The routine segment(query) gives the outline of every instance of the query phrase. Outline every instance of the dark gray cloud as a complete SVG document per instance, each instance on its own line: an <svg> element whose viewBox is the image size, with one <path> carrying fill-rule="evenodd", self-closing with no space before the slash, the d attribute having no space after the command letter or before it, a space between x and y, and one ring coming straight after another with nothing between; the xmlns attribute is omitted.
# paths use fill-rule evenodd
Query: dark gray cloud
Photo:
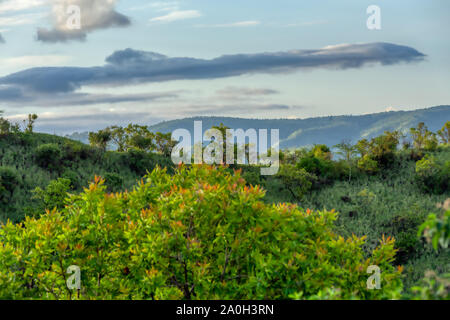
<svg viewBox="0 0 450 320"><path fill-rule="evenodd" d="M410 47L386 43L361 44L332 46L316 50L304 50L270 53L228 55L209 60L182 57L172 58L156 53L129 49L118 51L107 57L105 65L96 67L45 67L29 69L0 78L0 85L18 88L26 91L28 95L39 94L71 93L79 89L83 86L96 85L115 85L119 86L175 80L204 79L211 79L261 73L286 73L304 69L325 68L339 69L360 68L366 65L375 64L389 65L404 62L411 62L424 60L425 55ZM0 93L0 101L4 99Z"/></svg>
<svg viewBox="0 0 450 320"><path fill-rule="evenodd" d="M131 24L130 18L120 13L115 10L117 0L50 0L53 4L52 16L53 20L53 25L51 29L39 28L37 32L37 40L44 42L54 43L59 42L65 42L73 40L84 41L89 33L97 30L115 27L124 27ZM68 29L67 25L67 21L70 16L66 13L70 5L75 5L80 8L81 24L80 29Z"/></svg>
<svg viewBox="0 0 450 320"><path fill-rule="evenodd" d="M235 87L226 87L226 88L219 90L216 92L220 97L228 99L240 99L243 97L248 97L246 98L257 96L265 96L279 94L280 92L276 90L265 88L257 88Z"/></svg>
<svg viewBox="0 0 450 320"><path fill-rule="evenodd" d="M46 93L42 94L40 93L32 95L24 94L22 89L15 87L2 87L0 84L0 101L5 101L12 105L24 106L26 102L30 103L34 106L51 108L52 107L77 106L82 106L100 104L116 104L124 102L141 102L158 101L166 99L173 99L178 97L178 92L149 93L147 94L101 94L79 93L62 93L50 94Z"/></svg>
<svg viewBox="0 0 450 320"><path fill-rule="evenodd" d="M5 41L1 33L0 34L0 44L6 43L5 42Z"/></svg>

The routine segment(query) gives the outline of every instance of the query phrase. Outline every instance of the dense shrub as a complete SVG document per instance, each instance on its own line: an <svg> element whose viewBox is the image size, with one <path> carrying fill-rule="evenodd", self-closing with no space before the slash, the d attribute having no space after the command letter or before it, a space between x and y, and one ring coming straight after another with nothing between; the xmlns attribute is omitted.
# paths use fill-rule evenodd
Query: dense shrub
<svg viewBox="0 0 450 320"><path fill-rule="evenodd" d="M426 192L432 193L441 194L448 191L450 178L450 161L440 161L433 156L426 155L423 159L418 161L416 164L416 179L420 187Z"/></svg>
<svg viewBox="0 0 450 320"><path fill-rule="evenodd" d="M336 212L304 210L289 204L274 206L261 203L264 193L259 187L248 187L238 173L231 175L222 168L195 166L190 169L182 167L172 176L157 168L131 192L120 194L106 194L103 182L98 179L82 194L72 197L65 210L46 213L38 219L29 218L21 225L5 224L0 231L0 299L32 298L51 299L101 299L275 299L292 297L309 298L322 298L332 290L334 298L396 298L401 287L400 272L390 265L395 253L393 239L383 239L379 247L367 257L361 248L365 238L352 237L346 240L332 233ZM66 270L71 264L81 267L81 290L73 292L66 287ZM366 284L368 277L366 271L369 265L378 265L381 269L381 290L368 290Z"/></svg>
<svg viewBox="0 0 450 320"><path fill-rule="evenodd" d="M51 181L45 189L37 188L33 191L34 195L34 198L40 200L40 209L42 214L47 210L59 209L63 209L66 203L68 196L68 191L72 190L71 185L71 181L63 178L59 178L59 179Z"/></svg>
<svg viewBox="0 0 450 320"><path fill-rule="evenodd" d="M39 165L44 168L48 168L52 169L56 167L60 163L62 156L62 152L60 147L58 144L51 143L47 144L44 144L37 147L35 152L36 156L36 160Z"/></svg>
<svg viewBox="0 0 450 320"><path fill-rule="evenodd" d="M359 169L366 173L370 174L374 174L378 172L379 170L378 164L377 161L374 160L367 154L360 159L358 161L357 165Z"/></svg>
<svg viewBox="0 0 450 320"><path fill-rule="evenodd" d="M105 182L107 186L109 192L117 192L122 190L124 181L123 180L122 176L116 173L106 173L104 179L105 177Z"/></svg>
<svg viewBox="0 0 450 320"><path fill-rule="evenodd" d="M310 190L316 177L310 174L304 169L292 165L286 164L281 166L277 175L277 178L283 182L285 188L290 192L294 199L301 200L304 195Z"/></svg>
<svg viewBox="0 0 450 320"><path fill-rule="evenodd" d="M8 202L17 186L18 186L19 181L16 173L13 169L5 167L0 167L0 201L4 203L8 203Z"/></svg>

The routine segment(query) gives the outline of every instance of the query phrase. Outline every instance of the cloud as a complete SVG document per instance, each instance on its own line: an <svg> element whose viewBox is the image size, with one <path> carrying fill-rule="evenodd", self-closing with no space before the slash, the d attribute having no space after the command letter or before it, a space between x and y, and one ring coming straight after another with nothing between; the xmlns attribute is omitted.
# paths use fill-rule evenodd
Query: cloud
<svg viewBox="0 0 450 320"><path fill-rule="evenodd" d="M116 52L106 58L106 65L94 67L50 67L32 68L5 76L0 78L0 84L22 88L30 93L69 93L78 90L82 87L96 85L100 86L111 85L119 86L176 80L213 79L261 73L271 74L290 73L300 70L322 68L339 69L358 68L373 64L390 65L405 62L423 61L425 55L410 47L386 43L371 43L367 44L350 44L326 47L322 49L289 51L285 52L227 55L209 60L183 57L171 58L157 53L128 49Z"/></svg>
<svg viewBox="0 0 450 320"><path fill-rule="evenodd" d="M48 112L39 114L39 120L36 124L37 131L46 132L57 132L65 134L69 134L76 131L80 132L87 131L99 130L112 125L118 125L125 126L131 123L146 125L150 125L158 123L166 119L149 112L141 112L119 111L114 110L108 111L96 109L92 109L82 113L78 112L68 113L62 116L58 113ZM11 120L20 120L27 117L25 115L18 115L14 117L10 117Z"/></svg>
<svg viewBox="0 0 450 320"><path fill-rule="evenodd" d="M37 55L35 56L20 56L8 58L0 58L0 66L6 66L12 69L21 68L25 68L34 67L42 65L43 61L49 64L54 65L62 65L68 62L71 58L70 56L58 55Z"/></svg>
<svg viewBox="0 0 450 320"><path fill-rule="evenodd" d="M61 93L57 94L39 93L30 94L21 88L12 86L4 86L0 85L0 101L8 102L8 105L13 105L21 107L26 103L30 104L37 107L47 107L45 108L72 106L83 106L105 104L112 105L127 102L138 102L161 101L169 99L173 99L178 97L178 92L147 93L133 94L103 94L81 93Z"/></svg>
<svg viewBox="0 0 450 320"><path fill-rule="evenodd" d="M226 88L216 91L217 96L221 99L230 100L240 100L244 98L248 101L249 99L253 98L266 97L270 95L275 95L280 93L279 91L271 89L261 88L256 88L234 87L226 87Z"/></svg>
<svg viewBox="0 0 450 320"><path fill-rule="evenodd" d="M3 13L17 11L21 11L26 10L45 5L46 1L47 0L5 0L7 1L0 2L0 14Z"/></svg>
<svg viewBox="0 0 450 320"><path fill-rule="evenodd" d="M89 33L97 30L115 27L125 27L131 24L130 18L116 11L115 8L117 0L51 0L52 4L52 13L53 25L52 29L39 28L37 32L37 38L39 41L52 43L59 42L65 42L73 40L84 41ZM71 29L66 25L71 14L67 14L67 10L70 5L75 5L79 7L81 12L81 29Z"/></svg>
<svg viewBox="0 0 450 320"><path fill-rule="evenodd" d="M202 16L202 15L199 11L195 10L186 10L182 11L173 11L165 15L157 17L150 19L150 22L161 22L165 23L188 19L197 18Z"/></svg>
<svg viewBox="0 0 450 320"><path fill-rule="evenodd" d="M227 28L244 27L248 27L257 26L261 24L261 22L259 21L239 21L241 22L236 22L224 24L206 25L197 25L197 27L204 28Z"/></svg>
<svg viewBox="0 0 450 320"><path fill-rule="evenodd" d="M20 25L32 24L36 22L36 20L41 19L45 15L41 13L29 13L27 14L18 14L10 16L2 17L0 17L0 27L8 27Z"/></svg>
<svg viewBox="0 0 450 320"><path fill-rule="evenodd" d="M0 44L6 43L5 42L5 41L1 33L0 34Z"/></svg>

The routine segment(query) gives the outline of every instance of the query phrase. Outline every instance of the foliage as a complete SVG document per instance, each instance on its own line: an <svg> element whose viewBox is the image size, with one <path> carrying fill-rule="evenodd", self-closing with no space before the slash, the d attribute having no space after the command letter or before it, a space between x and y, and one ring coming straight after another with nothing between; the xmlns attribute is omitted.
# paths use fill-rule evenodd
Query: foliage
<svg viewBox="0 0 450 320"><path fill-rule="evenodd" d="M437 131L437 133L439 136L443 144L449 144L450 142L450 121L447 121L441 129Z"/></svg>
<svg viewBox="0 0 450 320"><path fill-rule="evenodd" d="M57 167L61 160L62 156L62 151L59 145L54 143L50 143L48 144L43 144L36 148L36 161L40 167L53 169L53 168Z"/></svg>
<svg viewBox="0 0 450 320"><path fill-rule="evenodd" d="M68 179L61 178L51 181L45 189L37 188L33 191L34 195L34 198L40 200L41 204L40 208L41 212L45 212L45 210L52 210L56 208L60 210L64 208L66 201L68 197L68 193L72 190L71 186L72 182Z"/></svg>
<svg viewBox="0 0 450 320"><path fill-rule="evenodd" d="M296 166L286 164L281 167L277 175L277 176L283 183L285 187L292 195L294 199L301 200L304 194L310 190L312 186L312 182L315 177L308 173L304 168L300 168Z"/></svg>
<svg viewBox="0 0 450 320"><path fill-rule="evenodd" d="M359 159L357 165L359 169L369 174L373 174L378 172L379 170L378 164L377 161L373 160L368 154L366 154L361 158Z"/></svg>
<svg viewBox="0 0 450 320"><path fill-rule="evenodd" d="M445 161L438 159L434 156L426 155L423 159L418 161L416 164L416 179L421 188L426 192L432 193L441 194L448 191L450 178L450 160Z"/></svg>
<svg viewBox="0 0 450 320"><path fill-rule="evenodd" d="M335 145L334 147L338 149L337 154L343 157L347 163L349 170L349 181L351 180L352 170L352 162L358 151L356 146L352 145L349 141L344 141L339 144Z"/></svg>
<svg viewBox="0 0 450 320"><path fill-rule="evenodd" d="M437 147L438 143L436 136L433 132L429 131L426 125L422 122L418 124L417 128L411 128L410 131L413 141L414 147L418 150L434 151Z"/></svg>
<svg viewBox="0 0 450 320"><path fill-rule="evenodd" d="M0 201L4 203L8 203L12 196L12 195L18 184L18 179L13 169L6 167L0 167Z"/></svg>
<svg viewBox="0 0 450 320"><path fill-rule="evenodd" d="M25 119L24 121L25 125L25 129L24 132L29 134L33 133L34 128L34 124L37 119L38 119L38 115L34 114L29 114L28 117L27 122Z"/></svg>
<svg viewBox="0 0 450 320"><path fill-rule="evenodd" d="M111 132L109 129L105 129L97 132L90 132L89 135L89 141L92 146L97 147L104 151L106 151L108 144L111 140L112 136Z"/></svg>
<svg viewBox="0 0 450 320"><path fill-rule="evenodd" d="M122 190L124 181L121 175L114 173L109 172L105 174L105 182L108 188L108 191L113 192L118 192Z"/></svg>
<svg viewBox="0 0 450 320"><path fill-rule="evenodd" d="M447 250L450 242L450 210L447 210L444 215L442 219L437 218L436 214L430 214L425 222L420 226L418 233L419 236L423 234L426 239L431 242L434 249L437 250L439 246Z"/></svg>
<svg viewBox="0 0 450 320"><path fill-rule="evenodd" d="M330 287L337 291L335 298L358 298L367 299L396 297L401 287L400 271L390 265L395 253L393 239L384 239L367 259L361 248L365 238L352 237L346 240L334 234L331 229L337 213L326 211L311 212L288 204L274 206L261 203L264 193L259 187L248 187L238 173L230 175L224 169L200 166L189 169L182 167L172 176L157 168L130 193L107 195L102 181L98 179L80 195L72 197L68 206L62 211L54 210L42 215L39 219L29 218L18 226L8 222L0 230L0 299L38 298L45 299L278 299L295 295L307 298L318 297ZM382 285L380 290L366 290L367 266L377 264L382 270ZM81 290L73 292L66 286L66 269L74 264L81 268Z"/></svg>
<svg viewBox="0 0 450 320"><path fill-rule="evenodd" d="M411 288L413 294L407 297L416 300L450 300L450 274L445 274L441 277L432 271L427 271L423 280L417 285Z"/></svg>

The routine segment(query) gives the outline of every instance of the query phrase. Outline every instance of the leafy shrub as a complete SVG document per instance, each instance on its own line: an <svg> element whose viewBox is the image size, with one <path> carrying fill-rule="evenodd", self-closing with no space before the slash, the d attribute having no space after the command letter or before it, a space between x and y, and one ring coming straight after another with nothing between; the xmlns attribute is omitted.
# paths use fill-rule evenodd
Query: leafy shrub
<svg viewBox="0 0 450 320"><path fill-rule="evenodd" d="M418 232L419 236L423 234L428 241L432 243L434 249L437 250L439 246L445 249L447 249L450 243L450 210L447 210L444 215L442 219L437 218L436 214L430 214L425 222L421 226Z"/></svg>
<svg viewBox="0 0 450 320"><path fill-rule="evenodd" d="M63 174L62 173L61 178L66 179L70 181L70 186L74 189L76 190L80 188L81 186L80 178L78 173L76 171L72 170L65 170Z"/></svg>
<svg viewBox="0 0 450 320"><path fill-rule="evenodd" d="M38 298L45 299L189 299L275 299L292 297L319 298L332 289L334 298L356 298L371 299L396 297L401 288L400 271L391 266L395 253L393 239L383 239L379 247L367 257L361 248L365 238L352 237L346 240L331 232L337 213L326 211L312 212L289 204L267 205L262 202L264 192L258 187L248 187L238 173L231 175L223 168L214 169L206 166L195 166L190 169L181 166L173 177L160 169L155 169L132 192L120 194L105 194L104 182L98 179L83 193L72 197L68 206L62 211L53 210L37 219L28 217L23 224L6 223L0 231L0 299ZM81 267L81 291L73 292L66 287L66 270L71 264ZM378 265L382 271L381 290L366 290L367 267L371 265Z"/></svg>
<svg viewBox="0 0 450 320"><path fill-rule="evenodd" d="M432 193L441 194L447 191L449 186L450 176L450 160L443 163L439 161L433 156L426 155L423 159L418 161L416 164L416 180L421 188L426 192Z"/></svg>
<svg viewBox="0 0 450 320"><path fill-rule="evenodd" d="M277 175L277 176L283 183L286 189L290 192L294 199L301 200L304 194L310 190L312 186L312 182L316 178L310 174L304 169L292 165L286 164L282 165Z"/></svg>
<svg viewBox="0 0 450 320"><path fill-rule="evenodd" d="M113 192L117 192L122 190L124 181L123 180L123 179L119 174L115 173L108 173L106 174L105 175L105 182L108 188L108 191Z"/></svg>
<svg viewBox="0 0 450 320"><path fill-rule="evenodd" d="M143 175L145 174L147 170L151 170L152 169L154 165L151 160L151 158L148 153L144 151L132 148L130 149L129 149L127 153L128 158L128 163L129 167L139 175Z"/></svg>
<svg viewBox="0 0 450 320"><path fill-rule="evenodd" d="M12 196L12 195L14 191L18 185L19 181L16 173L13 169L5 167L0 167L0 201L4 203L7 203Z"/></svg>
<svg viewBox="0 0 450 320"><path fill-rule="evenodd" d="M357 164L358 168L364 172L371 174L374 174L378 172L379 170L378 164L377 161L374 160L367 154L360 159L359 159Z"/></svg>
<svg viewBox="0 0 450 320"><path fill-rule="evenodd" d="M390 235L393 235L396 240L396 247L398 250L396 257L396 264L403 265L407 263L411 257L415 254L417 249L422 247L419 242L419 238L416 231L423 222L421 215L413 212L409 212L396 215L391 219L387 225L384 225L389 232Z"/></svg>
<svg viewBox="0 0 450 320"><path fill-rule="evenodd" d="M407 298L418 300L450 300L450 274L445 274L442 276L438 276L435 272L431 271L427 271L424 278L418 285L411 288L413 295Z"/></svg>
<svg viewBox="0 0 450 320"><path fill-rule="evenodd" d="M35 152L36 156L36 160L38 164L39 165L44 168L51 168L51 169L57 166L60 162L62 157L62 153L61 149L58 144L50 143L48 144L44 144L37 147Z"/></svg>
<svg viewBox="0 0 450 320"><path fill-rule="evenodd" d="M423 122L419 123L417 128L411 128L410 131L413 141L414 147L418 150L434 151L438 145L438 140L435 133L429 131L426 125Z"/></svg>
<svg viewBox="0 0 450 320"><path fill-rule="evenodd" d="M35 199L41 200L41 208L42 214L46 210L63 209L66 203L66 200L68 196L68 192L72 189L71 186L71 182L69 179L59 178L59 179L51 181L48 186L44 190L38 187L33 191Z"/></svg>

